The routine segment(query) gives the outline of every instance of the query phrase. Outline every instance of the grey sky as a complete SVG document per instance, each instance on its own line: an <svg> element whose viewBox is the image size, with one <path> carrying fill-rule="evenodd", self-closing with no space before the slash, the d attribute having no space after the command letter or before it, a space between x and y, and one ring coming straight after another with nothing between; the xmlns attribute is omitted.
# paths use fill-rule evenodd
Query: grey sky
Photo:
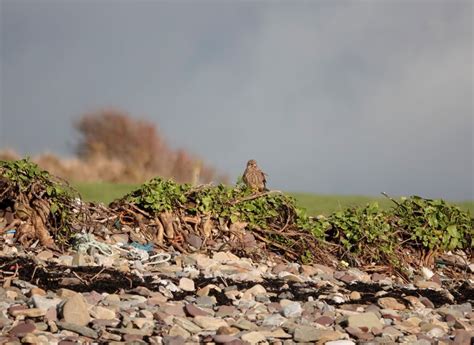
<svg viewBox="0 0 474 345"><path fill-rule="evenodd" d="M454 199L474 199L473 104L473 6L471 1L283 1L279 2L209 1L44 1L1 0L1 92L0 147L12 147L25 154L49 151L70 156L75 140L72 121L85 112L108 106L113 106L155 122L173 146L189 149L234 178L242 172L248 158L255 158L269 175L270 189L345 194L377 194L383 191L397 195L418 195Z"/></svg>

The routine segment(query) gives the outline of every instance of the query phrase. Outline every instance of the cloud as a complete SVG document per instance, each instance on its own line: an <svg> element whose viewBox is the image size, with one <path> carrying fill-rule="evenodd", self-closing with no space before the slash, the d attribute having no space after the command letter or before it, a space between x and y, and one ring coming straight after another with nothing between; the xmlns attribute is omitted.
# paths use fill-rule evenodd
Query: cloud
<svg viewBox="0 0 474 345"><path fill-rule="evenodd" d="M73 117L100 105L113 105L154 120L175 145L189 148L237 177L248 158L256 158L269 175L271 188L341 194L374 194L384 191L395 194L418 194L435 197L473 199L473 95L472 63L471 2L419 2L259 3L202 3L198 5L161 3L88 3L62 4L45 2L42 6L20 5L5 1L2 21L2 66L4 71L2 119L5 129L2 144L12 144L27 152L48 148L67 152L65 142L73 140L70 124Z"/></svg>

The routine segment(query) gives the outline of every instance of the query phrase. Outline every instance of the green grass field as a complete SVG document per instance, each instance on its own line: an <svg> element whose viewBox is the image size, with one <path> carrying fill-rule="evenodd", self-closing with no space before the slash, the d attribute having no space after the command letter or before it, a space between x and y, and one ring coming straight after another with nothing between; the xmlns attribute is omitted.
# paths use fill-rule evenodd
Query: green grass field
<svg viewBox="0 0 474 345"><path fill-rule="evenodd" d="M394 204L385 197L351 196L327 195L321 195L302 193L288 193L296 199L299 206L305 208L310 215L318 215L322 214L327 215L335 211L354 206L360 206L377 201L382 208L390 207ZM75 183L73 185L80 193L84 200L89 201L100 202L107 204L113 200L118 198L135 189L139 185L131 184L97 183ZM466 201L464 202L453 202L465 210L469 210L472 216L474 213L474 201Z"/></svg>

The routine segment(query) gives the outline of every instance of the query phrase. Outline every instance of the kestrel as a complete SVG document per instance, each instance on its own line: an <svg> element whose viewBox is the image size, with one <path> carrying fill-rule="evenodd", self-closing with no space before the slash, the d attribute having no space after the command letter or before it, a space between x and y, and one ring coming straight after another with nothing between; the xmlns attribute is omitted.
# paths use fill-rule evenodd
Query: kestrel
<svg viewBox="0 0 474 345"><path fill-rule="evenodd" d="M265 179L266 174L260 170L258 166L256 161L252 159L247 162L247 166L243 175L243 182L250 188L254 191L262 192L266 190L266 177Z"/></svg>

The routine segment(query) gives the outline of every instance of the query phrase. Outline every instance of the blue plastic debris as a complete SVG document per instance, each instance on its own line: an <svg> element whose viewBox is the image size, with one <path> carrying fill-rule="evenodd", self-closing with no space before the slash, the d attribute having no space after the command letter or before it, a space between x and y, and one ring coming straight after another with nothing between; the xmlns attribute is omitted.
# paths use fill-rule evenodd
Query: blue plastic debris
<svg viewBox="0 0 474 345"><path fill-rule="evenodd" d="M153 250L153 245L152 243L142 244L135 242L133 242L129 245L135 248L143 250L148 252L152 252Z"/></svg>

